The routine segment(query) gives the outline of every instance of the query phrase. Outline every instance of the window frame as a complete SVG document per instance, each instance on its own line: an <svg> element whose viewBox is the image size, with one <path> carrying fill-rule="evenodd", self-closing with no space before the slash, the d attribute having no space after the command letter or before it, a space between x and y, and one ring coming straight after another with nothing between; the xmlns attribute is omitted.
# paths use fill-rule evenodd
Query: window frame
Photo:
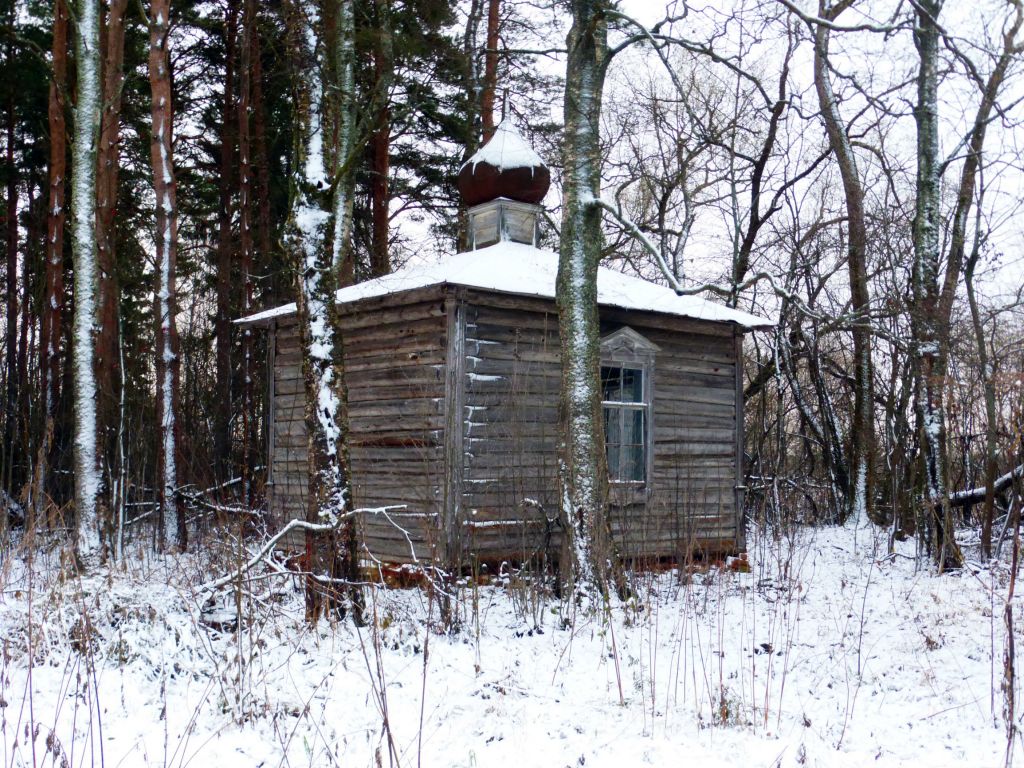
<svg viewBox="0 0 1024 768"><path fill-rule="evenodd" d="M608 427L605 417L605 408L614 408L620 413L639 410L645 414L643 442L643 480L614 478L608 466L608 481L612 486L645 489L650 487L653 468L654 450L654 380L656 355L660 348L628 326L624 326L601 339L600 368L632 369L641 371L641 401L637 403L622 401L605 401L602 382L601 402L602 434L606 443L605 449L607 458Z"/></svg>

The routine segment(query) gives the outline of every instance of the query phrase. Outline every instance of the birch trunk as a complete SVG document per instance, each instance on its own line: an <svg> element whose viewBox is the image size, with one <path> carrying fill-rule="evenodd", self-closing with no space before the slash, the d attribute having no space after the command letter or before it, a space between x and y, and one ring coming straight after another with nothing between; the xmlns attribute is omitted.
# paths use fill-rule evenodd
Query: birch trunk
<svg viewBox="0 0 1024 768"><path fill-rule="evenodd" d="M98 0L80 0L76 5L77 15L74 31L77 89L72 152L72 238L75 300L73 326L74 406L75 427L74 450L77 554L85 567L94 564L101 554L101 545L97 504L101 483L97 462L97 392L94 368L94 330L97 322L96 171L101 108L99 7Z"/></svg>
<svg viewBox="0 0 1024 768"><path fill-rule="evenodd" d="M574 597L583 604L593 603L607 595L610 555L607 528L607 475L600 407L599 352L599 323L597 303L597 274L602 248L601 209L591 203L599 197L601 160L599 127L608 43L604 0L572 0L573 23L567 39L568 52L564 109L565 123L563 209L557 289L562 364L561 509L570 537Z"/></svg>
<svg viewBox="0 0 1024 768"><path fill-rule="evenodd" d="M354 209L355 167L357 160L357 110L356 106L354 0L335 0L331 7L335 14L332 29L332 81L330 89L332 96L334 136L333 149L333 174L335 181L332 202L333 231L332 236L332 263L339 287L354 283L354 255L351 241Z"/></svg>
<svg viewBox="0 0 1024 768"><path fill-rule="evenodd" d="M846 200L848 237L847 260L853 321L854 408L850 428L850 453L847 471L849 479L848 488L840 489L845 499L844 514L858 520L864 515L880 525L886 521L876 516L873 501L874 473L873 466L874 424L873 396L874 390L871 345L870 297L866 262L867 236L864 208L864 191L853 149L846 132L831 83L828 64L830 33L828 25L818 23L815 35L814 60L815 85L821 113L832 150L837 160ZM849 4L827 7L825 0L819 0L819 15L833 22Z"/></svg>
<svg viewBox="0 0 1024 768"><path fill-rule="evenodd" d="M930 536L929 544L939 570L960 565L963 558L955 541L948 492L944 393L945 373L940 347L944 343L941 332L939 275L940 271L940 165L938 135L937 97L939 33L937 19L943 0L920 0L917 6L914 40L920 59L914 112L917 128L917 197L913 230L914 254L912 281L912 326L917 379L915 401L920 441L922 495Z"/></svg>
<svg viewBox="0 0 1024 768"><path fill-rule="evenodd" d="M336 15L332 46L335 52L334 82L330 85L336 94L336 136L334 152L332 215L333 221L331 270L338 286L348 284L354 277L354 257L352 242L356 158L357 154L357 113L355 70L355 0L334 0L333 5ZM353 584L359 581L359 544L356 520L350 517L342 526L342 563L345 577ZM346 435L347 390L343 376L343 370L339 364L337 389L342 402L336 418L341 430L338 448L343 483L347 495L349 483ZM349 592L356 622L362 622L363 599L362 590L354 585ZM339 332L336 338L336 358L341 362L342 340Z"/></svg>
<svg viewBox="0 0 1024 768"><path fill-rule="evenodd" d="M176 188L173 155L173 114L169 49L170 0L151 0L149 18L149 64L152 128L151 159L156 207L156 230L154 238L158 276L156 326L156 402L160 434L158 456L158 501L161 515L163 546L170 550L183 550L186 545L184 520L177 493L180 450L179 403L180 371L176 322L177 297L176 291L177 225Z"/></svg>
<svg viewBox="0 0 1024 768"><path fill-rule="evenodd" d="M330 183L325 163L323 122L325 101L316 41L320 25L312 8L293 1L289 12L290 44L293 54L294 155L290 205L285 245L298 277L298 313L303 351L303 363L306 397L306 422L309 438L309 489L307 518L310 522L351 525L351 501L343 427L343 368L335 295L337 278L330 240L332 229L329 194ZM335 578L356 570L349 546L339 551L335 534L322 537L307 533L307 556L310 573ZM306 585L307 620L314 622L337 602L336 595L326 594L311 576ZM357 598L352 605L357 622L360 602Z"/></svg>

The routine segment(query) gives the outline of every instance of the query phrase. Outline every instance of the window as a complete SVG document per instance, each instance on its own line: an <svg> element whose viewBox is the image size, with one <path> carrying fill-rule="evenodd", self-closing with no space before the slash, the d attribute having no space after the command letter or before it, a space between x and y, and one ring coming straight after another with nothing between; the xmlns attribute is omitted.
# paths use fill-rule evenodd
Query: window
<svg viewBox="0 0 1024 768"><path fill-rule="evenodd" d="M535 243L536 212L531 210L522 210L508 206L503 206L505 230L510 241L531 245Z"/></svg>
<svg viewBox="0 0 1024 768"><path fill-rule="evenodd" d="M483 248L497 243L499 239L498 209L494 207L472 213L472 223L474 248Z"/></svg>
<svg viewBox="0 0 1024 768"><path fill-rule="evenodd" d="M652 405L655 357L660 348L627 325L601 338L601 381L607 462L610 481L618 483L640 485L649 482L648 474L652 465Z"/></svg>
<svg viewBox="0 0 1024 768"><path fill-rule="evenodd" d="M620 482L646 482L648 432L648 404L645 399L644 368L625 365L601 365L602 395L608 470L610 480Z"/></svg>

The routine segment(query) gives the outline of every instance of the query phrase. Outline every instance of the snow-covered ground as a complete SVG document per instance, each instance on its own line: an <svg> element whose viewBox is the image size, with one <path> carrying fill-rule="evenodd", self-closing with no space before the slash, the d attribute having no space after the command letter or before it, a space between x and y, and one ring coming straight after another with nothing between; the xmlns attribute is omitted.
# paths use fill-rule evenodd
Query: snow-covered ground
<svg viewBox="0 0 1024 768"><path fill-rule="evenodd" d="M8 765L135 766L555 766L1002 766L1006 747L1001 684L1005 641L1003 608L1008 579L1006 567L941 576L915 571L910 548L891 558L869 529L839 529L801 529L790 537L751 532L750 574L728 570L635 576L637 598L614 609L611 621L578 618L574 628L562 629L557 603L515 583L463 589L455 603L462 626L448 635L436 631L439 610L422 589L375 591L369 599L376 626L356 630L347 622L305 627L301 592L278 577L255 582L242 600L243 633L234 633L235 592L223 594L221 611L201 613L194 586L213 574L195 557L136 556L127 572L57 582L57 553L38 555L31 582L24 558L10 556L0 572L1 749ZM1017 618L1017 648L1024 618Z"/></svg>

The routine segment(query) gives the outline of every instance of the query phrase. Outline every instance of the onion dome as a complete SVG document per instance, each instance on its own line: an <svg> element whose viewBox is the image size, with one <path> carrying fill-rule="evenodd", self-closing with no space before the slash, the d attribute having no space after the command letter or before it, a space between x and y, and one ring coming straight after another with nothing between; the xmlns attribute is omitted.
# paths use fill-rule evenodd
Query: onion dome
<svg viewBox="0 0 1024 768"><path fill-rule="evenodd" d="M461 167L458 178L458 187L466 205L472 207L500 198L505 198L529 204L538 204L543 200L550 183L550 172L539 156L514 127L511 120L507 118L498 123L493 136Z"/></svg>

